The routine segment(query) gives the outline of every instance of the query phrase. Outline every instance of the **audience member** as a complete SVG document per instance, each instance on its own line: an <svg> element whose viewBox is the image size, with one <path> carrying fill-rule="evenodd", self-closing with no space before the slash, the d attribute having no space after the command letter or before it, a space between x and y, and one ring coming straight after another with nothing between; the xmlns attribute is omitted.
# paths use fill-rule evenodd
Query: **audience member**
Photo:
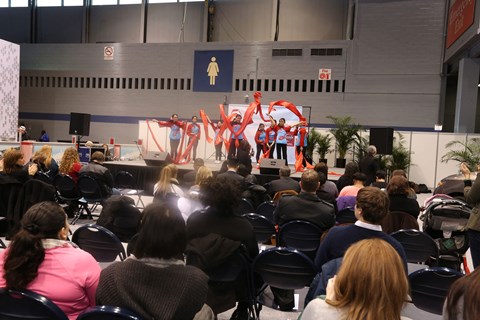
<svg viewBox="0 0 480 320"><path fill-rule="evenodd" d="M416 200L417 199L416 192L413 187L414 185L415 187L415 183L411 181L408 181L410 189L409 190L408 197ZM393 171L390 177L390 179L395 176L402 176L408 180L408 178L407 174L404 170L398 169Z"/></svg>
<svg viewBox="0 0 480 320"><path fill-rule="evenodd" d="M274 215L276 224L281 225L291 220L295 220L299 219L308 221L313 223L323 230L327 230L335 224L335 214L333 205L324 201L317 197L316 192L320 185L318 173L313 170L307 170L302 174L300 183L301 191L298 196L285 196L281 198L275 210Z"/></svg>
<svg viewBox="0 0 480 320"><path fill-rule="evenodd" d="M467 203L474 207L467 223L466 228L469 240L470 249L474 268L476 268L480 266L480 194L480 174L478 174L473 184L470 178L470 170L466 164L462 163L460 167L460 170L464 176L465 180L464 181L464 195ZM477 170L479 170L480 165L477 165Z"/></svg>
<svg viewBox="0 0 480 320"><path fill-rule="evenodd" d="M375 181L375 177L376 173L380 168L380 164L379 160L375 157L377 153L377 148L373 145L369 145L367 148L365 157L359 161L359 168L360 172L364 173L366 176L365 186L368 186Z"/></svg>
<svg viewBox="0 0 480 320"><path fill-rule="evenodd" d="M381 189L386 189L387 185L387 184L386 180L385 182L386 174L384 170L378 170L375 175L375 181L370 185Z"/></svg>
<svg viewBox="0 0 480 320"><path fill-rule="evenodd" d="M253 228L247 220L235 214L240 192L234 181L225 177L218 177L200 185L201 202L207 207L204 211L192 213L187 222L188 254L187 261L205 270L219 265L227 261L232 254L239 250L242 244L246 247L247 253L250 258L254 258L258 253L258 246ZM248 298L245 274L241 274L237 281L230 286L226 285L216 286L212 284L209 289L211 293L207 303L217 314L233 307L236 301L240 302L231 319L248 319Z"/></svg>
<svg viewBox="0 0 480 320"><path fill-rule="evenodd" d="M59 173L68 175L76 182L78 181L79 173L82 167L82 165L80 162L78 151L73 147L68 147L64 152L60 164L59 169Z"/></svg>
<svg viewBox="0 0 480 320"><path fill-rule="evenodd" d="M185 223L178 209L167 204L153 203L145 208L141 222L141 229L133 251L134 256L122 262L117 262L109 266L101 272L96 298L97 304L117 306L127 308L137 313L144 319L213 319L213 313L208 307L202 309L207 299L208 285L208 277L200 270L195 267L185 265L182 254L185 250L186 242L186 232ZM201 309L203 314L197 314Z"/></svg>
<svg viewBox="0 0 480 320"><path fill-rule="evenodd" d="M455 281L451 287L450 287L448 295L444 305L443 316L443 320L476 320L480 312L480 285L479 287L480 279L480 268L476 268L472 273L461 278Z"/></svg>
<svg viewBox="0 0 480 320"><path fill-rule="evenodd" d="M318 173L322 172L325 176L325 183L322 183L322 184L319 190L323 190L327 192L332 195L333 199L338 197L338 192L337 185L333 182L328 180L328 168L327 164L323 162L320 162L315 165L314 170Z"/></svg>
<svg viewBox="0 0 480 320"><path fill-rule="evenodd" d="M155 200L164 201L168 201L172 200L176 205L178 198L179 198L184 196L184 192L180 187L177 178L178 167L174 164L168 164L161 170L158 182L154 186L154 190L153 192Z"/></svg>
<svg viewBox="0 0 480 320"><path fill-rule="evenodd" d="M328 281L326 299L316 298L309 303L301 316L301 320L328 319L370 320L387 319L391 320L398 319L406 320L410 318L401 316L402 310L408 300L409 285L402 259L390 244L380 239L373 238L367 240L363 240L351 245L346 252L341 266L337 275Z"/></svg>
<svg viewBox="0 0 480 320"><path fill-rule="evenodd" d="M315 257L315 265L319 271L323 264L333 259L342 257L350 245L364 239L373 238L380 238L388 242L395 248L402 258L406 267L406 256L402 245L392 237L382 232L381 223L384 217L388 214L389 202L387 194L375 187L365 187L360 189L357 195L355 209L355 216L357 220L354 225L340 226L330 229L327 235L322 241Z"/></svg>
<svg viewBox="0 0 480 320"><path fill-rule="evenodd" d="M252 156L251 152L252 150L250 145L248 141L244 139L244 140L240 141L239 146L237 150L237 158L240 166L240 164L242 164L246 167L250 174L252 170L252 163L251 156Z"/></svg>
<svg viewBox="0 0 480 320"><path fill-rule="evenodd" d="M316 194L320 199L325 201L335 206L336 204L336 197L334 197L332 193L329 192L324 188L323 187L327 181L325 176L323 172L321 172L315 171L317 172L319 177L320 187L317 189ZM335 189L336 187L334 183Z"/></svg>
<svg viewBox="0 0 480 320"><path fill-rule="evenodd" d="M194 161L193 166L193 170L190 171L184 174L182 178L182 185L187 189L191 187L195 184L196 176L199 168L203 166L204 166L204 160L201 158L196 158Z"/></svg>
<svg viewBox="0 0 480 320"><path fill-rule="evenodd" d="M227 159L227 171L223 173L219 173L216 178L220 178L225 179L231 181L236 184L237 184L237 188L242 189L243 191L244 185L244 177L243 177L237 173L238 168L239 166L239 162L237 158L231 158Z"/></svg>
<svg viewBox="0 0 480 320"><path fill-rule="evenodd" d="M400 211L405 212L411 215L416 219L417 219L420 213L420 208L417 200L408 197L409 192L410 188L407 179L402 176L398 175L392 177L389 182L386 190L388 194L390 203L389 209L391 212L396 211Z"/></svg>
<svg viewBox="0 0 480 320"><path fill-rule="evenodd" d="M197 172L196 179L195 183L183 197L179 198L178 203L178 207L183 216L186 221L191 214L196 211L200 210L204 208L200 200L200 185L207 182L208 180L212 178L212 172L209 168L205 166L201 166Z"/></svg>
<svg viewBox="0 0 480 320"><path fill-rule="evenodd" d="M26 168L24 166L24 157L22 152L16 149L12 148L4 152L3 165L3 170L4 174L13 178L22 184L29 180L36 173L38 169L37 165L33 163L28 164Z"/></svg>
<svg viewBox="0 0 480 320"><path fill-rule="evenodd" d="M53 202L42 202L32 206L22 218L20 231L14 235L8 248L0 252L0 286L9 289L27 289L47 297L66 313L69 319L74 320L84 310L95 305L95 295L101 270L97 261L88 253L71 245L67 240L69 228L65 213L59 205Z"/></svg>
<svg viewBox="0 0 480 320"><path fill-rule="evenodd" d="M246 199L250 201L254 208L256 208L262 203L266 201L270 201L271 199L267 192L266 188L262 186L257 184L257 180L255 175L251 174L248 169L241 163L238 168L237 173L243 177L244 177L244 190L241 196Z"/></svg>
<svg viewBox="0 0 480 320"><path fill-rule="evenodd" d="M36 151L31 160L31 162L36 163L39 171L45 174L52 179L56 176L59 170L58 164L54 158L52 158L52 147L49 145L44 145L37 151Z"/></svg>
<svg viewBox="0 0 480 320"><path fill-rule="evenodd" d="M113 177L109 169L103 166L105 160L105 156L103 152L97 151L92 154L91 158L91 162L81 168L78 175L86 175L94 178L99 183L103 196L108 197L113 194L119 195L121 193L116 189L114 189L114 184Z"/></svg>
<svg viewBox="0 0 480 320"><path fill-rule="evenodd" d="M365 174L360 172L357 172L353 174L353 185L346 186L340 190L342 191L339 192L339 197L348 196L356 196L359 190L364 187L364 184L367 178Z"/></svg>
<svg viewBox="0 0 480 320"><path fill-rule="evenodd" d="M114 195L109 198L103 203L101 212L96 224L104 227L111 231L123 242L127 242L138 232L138 228L141 217L141 212L135 205L134 200L130 197L118 195Z"/></svg>
<svg viewBox="0 0 480 320"><path fill-rule="evenodd" d="M40 142L49 142L50 140L48 135L46 131L42 129L41 134L38 140Z"/></svg>
<svg viewBox="0 0 480 320"><path fill-rule="evenodd" d="M287 190L293 190L298 193L300 192L300 187L299 182L295 180L290 177L291 171L290 167L284 166L279 169L279 179L273 180L266 184L266 188L269 195L273 197L277 192Z"/></svg>
<svg viewBox="0 0 480 320"><path fill-rule="evenodd" d="M360 171L359 170L357 164L354 162L350 162L346 164L345 171L343 175L339 177L336 184L339 192L346 186L353 185L353 174Z"/></svg>

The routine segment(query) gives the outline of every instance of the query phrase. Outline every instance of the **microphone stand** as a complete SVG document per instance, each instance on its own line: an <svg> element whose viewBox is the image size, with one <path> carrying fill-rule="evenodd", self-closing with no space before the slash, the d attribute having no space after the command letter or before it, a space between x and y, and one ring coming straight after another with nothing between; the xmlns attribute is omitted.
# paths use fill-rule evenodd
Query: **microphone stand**
<svg viewBox="0 0 480 320"><path fill-rule="evenodd" d="M139 160L143 160L143 156L142 151L138 143L138 140L133 141L135 142L135 146L136 145L139 152Z"/></svg>

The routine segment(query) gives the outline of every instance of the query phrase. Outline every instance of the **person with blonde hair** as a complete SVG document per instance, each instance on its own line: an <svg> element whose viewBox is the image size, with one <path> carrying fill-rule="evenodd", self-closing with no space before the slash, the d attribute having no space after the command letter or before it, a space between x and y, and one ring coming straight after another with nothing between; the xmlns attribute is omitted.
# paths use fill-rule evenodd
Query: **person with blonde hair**
<svg viewBox="0 0 480 320"><path fill-rule="evenodd" d="M380 319L385 320L406 320L410 318L401 316L402 309L408 300L409 290L409 285L403 262L396 250L387 242L378 238L373 238L360 241L352 245L346 252L341 266L336 276L328 281L326 299L316 298L308 304L300 318L301 320L326 319L374 320Z"/></svg>
<svg viewBox="0 0 480 320"><path fill-rule="evenodd" d="M186 221L191 214L196 211L204 209L204 207L200 201L200 186L203 184L208 182L213 177L212 171L208 167L204 166L200 166L197 171L196 176L195 183L183 197L180 197L177 204L180 211L185 220Z"/></svg>
<svg viewBox="0 0 480 320"><path fill-rule="evenodd" d="M52 156L52 147L49 145L43 145L39 150L35 152L30 162L36 163L38 167L39 171L44 173L51 178L55 177L57 175L59 168L57 163Z"/></svg>
<svg viewBox="0 0 480 320"><path fill-rule="evenodd" d="M24 155L20 150L13 148L6 150L3 156L3 167L2 171L5 175L10 176L15 179L22 184L29 180L37 172L38 168L37 164L31 163L24 168Z"/></svg>
<svg viewBox="0 0 480 320"><path fill-rule="evenodd" d="M80 162L78 151L73 147L68 147L64 152L60 164L59 168L59 172L63 174L68 175L76 182L78 181L79 173L82 166Z"/></svg>
<svg viewBox="0 0 480 320"><path fill-rule="evenodd" d="M168 195L173 195L177 197L182 197L184 194L183 190L179 187L179 183L177 179L177 175L178 169L175 164L168 164L161 170L158 182L155 184L153 193L155 198L160 199L165 199Z"/></svg>

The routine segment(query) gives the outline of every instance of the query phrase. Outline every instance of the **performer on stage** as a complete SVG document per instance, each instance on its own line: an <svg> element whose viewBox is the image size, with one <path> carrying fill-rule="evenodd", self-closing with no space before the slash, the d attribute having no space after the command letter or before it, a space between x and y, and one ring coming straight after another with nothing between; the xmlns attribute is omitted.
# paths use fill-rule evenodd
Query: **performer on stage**
<svg viewBox="0 0 480 320"><path fill-rule="evenodd" d="M262 123L260 123L255 136L255 141L257 146L256 151L256 159L257 163L259 163L259 159L262 152L265 153L266 151L266 138L265 125Z"/></svg>
<svg viewBox="0 0 480 320"><path fill-rule="evenodd" d="M178 115L173 113L169 121L164 121L152 120L155 122L161 127L170 127L171 129L169 136L170 142L170 149L171 147L170 155L174 161L177 157L178 148L182 135L180 129L185 129L186 125L185 122L178 120Z"/></svg>
<svg viewBox="0 0 480 320"><path fill-rule="evenodd" d="M308 133L306 129L306 124L305 122L301 122L295 129L293 132L293 135L296 135L295 143L296 149L296 154L300 154L301 152L303 155L303 159L302 164L305 168L306 166L306 158L305 154L307 145L307 141Z"/></svg>
<svg viewBox="0 0 480 320"><path fill-rule="evenodd" d="M192 146L193 156L193 160L197 159L196 158L196 153L199 139L200 139L201 134L200 127L197 123L198 119L197 116L192 116L192 123L189 124L187 128L187 134L189 137L188 144L190 144L193 138L194 139L195 139Z"/></svg>
<svg viewBox="0 0 480 320"><path fill-rule="evenodd" d="M211 121L209 117L206 118L214 131L215 135L214 135L215 155L215 163L220 163L222 159L222 147L224 140L222 136L219 137L220 130L223 124L224 123L220 120L215 124Z"/></svg>
<svg viewBox="0 0 480 320"><path fill-rule="evenodd" d="M269 151L269 158L273 158L273 154L275 150L276 134L275 128L276 124L276 119L275 121L272 117L271 119L271 123L269 127L265 130L267 138L267 142L266 146Z"/></svg>
<svg viewBox="0 0 480 320"><path fill-rule="evenodd" d="M232 131L229 147L228 154L227 158L232 158L236 157L237 149L235 144L236 140L237 139L240 143L244 138L244 134L242 133L236 137L235 138L235 133L239 131L241 127L242 116L239 114L237 114L231 124L233 128L233 133Z"/></svg>

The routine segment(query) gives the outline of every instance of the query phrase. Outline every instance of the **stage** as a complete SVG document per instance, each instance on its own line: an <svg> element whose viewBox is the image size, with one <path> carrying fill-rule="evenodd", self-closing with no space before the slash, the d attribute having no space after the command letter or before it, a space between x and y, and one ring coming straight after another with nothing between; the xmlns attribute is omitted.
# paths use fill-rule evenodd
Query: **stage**
<svg viewBox="0 0 480 320"><path fill-rule="evenodd" d="M104 166L108 168L114 177L120 171L128 171L135 177L137 185L135 186L140 190L144 190L146 195L153 195L153 188L156 182L158 181L162 166L147 166L143 160L132 160L130 161L112 161L104 162ZM278 178L278 175L273 175L261 174L255 163L253 166L252 174L256 176L258 184L262 185ZM178 179L181 185L183 175L193 169L193 163L192 163L178 165ZM212 171L215 176L221 167L221 163L217 164L212 160L206 160L205 165ZM344 169L332 168L329 174L329 180L337 180L340 175L343 174ZM291 164L290 166L292 173L291 177L299 181L302 172L294 172L294 168Z"/></svg>

